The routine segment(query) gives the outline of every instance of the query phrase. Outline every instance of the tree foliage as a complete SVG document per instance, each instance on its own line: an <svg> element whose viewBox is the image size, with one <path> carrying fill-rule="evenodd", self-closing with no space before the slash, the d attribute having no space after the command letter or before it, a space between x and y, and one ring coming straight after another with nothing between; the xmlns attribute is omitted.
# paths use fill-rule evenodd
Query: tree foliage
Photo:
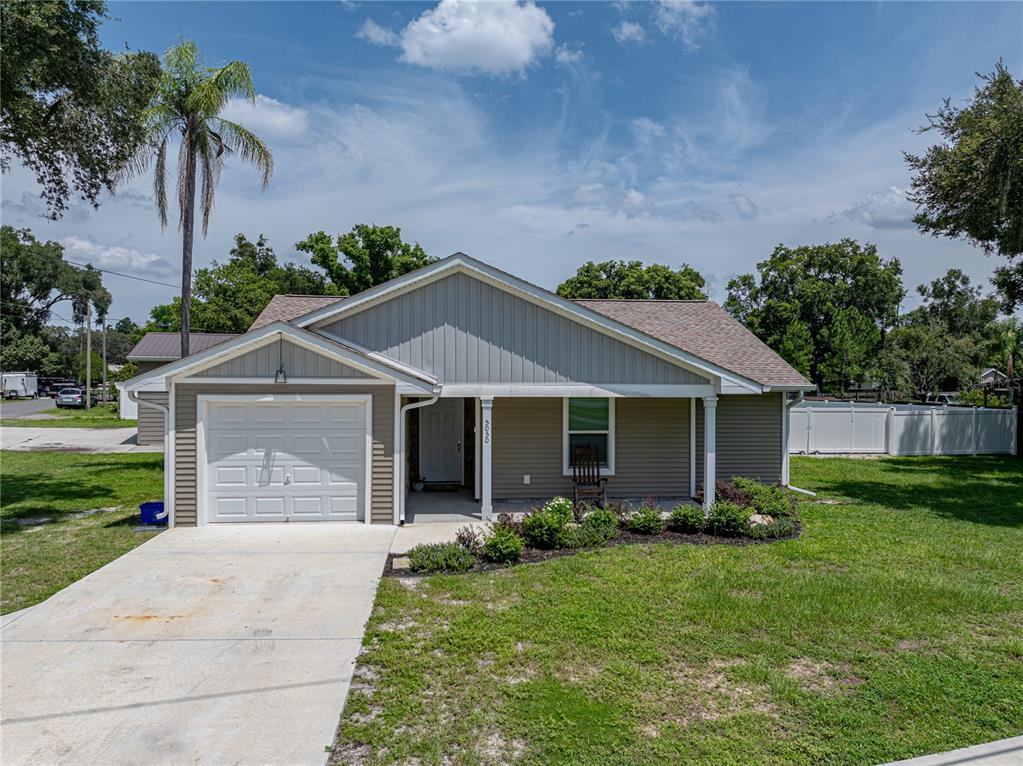
<svg viewBox="0 0 1023 766"><path fill-rule="evenodd" d="M295 245L297 249L310 254L312 263L322 268L341 295L352 295L405 274L435 261L418 243L410 244L402 240L400 227L358 224L349 232L333 238L322 230L312 234Z"/></svg>
<svg viewBox="0 0 1023 766"><path fill-rule="evenodd" d="M145 139L142 114L148 104L160 69L156 55L132 52L116 55L101 48L97 26L108 13L103 0L5 0L0 6L0 163L6 171L13 156L35 174L51 216L57 219L65 210L73 189L95 207L104 188L112 189L117 177Z"/></svg>
<svg viewBox="0 0 1023 766"><path fill-rule="evenodd" d="M704 277L688 264L683 264L677 271L666 265L656 264L646 266L640 261L611 260L599 263L589 261L579 267L575 275L562 282L557 289L557 294L570 299L650 299L673 300L699 300L708 298L704 290L706 283Z"/></svg>
<svg viewBox="0 0 1023 766"><path fill-rule="evenodd" d="M901 265L897 259L883 260L874 246L845 239L837 243L791 248L779 244L768 259L757 264L758 275L744 274L729 281L725 308L822 390L844 390L850 382L864 379L871 367L885 331L896 323L899 304L904 295L901 277Z"/></svg>
<svg viewBox="0 0 1023 766"><path fill-rule="evenodd" d="M125 178L140 174L154 164L154 193L161 224L166 227L168 214L167 183L167 152L173 141L180 140L177 171L177 196L182 243L181 338L181 356L188 356L190 320L193 236L197 177L201 183L200 210L204 237L214 204L215 191L226 156L235 154L258 169L265 189L273 172L273 156L261 139L242 125L219 116L232 98L242 97L254 102L255 90L248 65L236 60L217 68L207 67L195 42L183 41L166 51L153 102L144 113L146 142L126 169Z"/></svg>
<svg viewBox="0 0 1023 766"><path fill-rule="evenodd" d="M73 322L79 323L85 320L88 304L92 305L97 323L106 316L112 297L102 283L102 274L91 266L77 267L64 261L63 247L55 241L39 242L28 229L18 230L6 225L0 228L0 299L4 307L2 324L21 333L37 333L48 320L55 305L65 301L70 302Z"/></svg>
<svg viewBox="0 0 1023 766"><path fill-rule="evenodd" d="M195 290L192 301L193 326L200 331L241 333L246 331L275 294L330 295L338 293L322 273L293 263L280 264L268 240L261 234L254 243L242 234L238 234L226 262L221 264L216 261L208 268L198 270L195 275ZM171 303L155 306L150 313L150 321L143 330L180 331L180 299L176 298Z"/></svg>
<svg viewBox="0 0 1023 766"><path fill-rule="evenodd" d="M936 114L930 115L921 132L936 131L941 140L922 155L905 154L905 160L914 173L910 197L919 209L914 219L920 229L931 234L964 239L981 248L987 255L996 254L1010 258L1010 265L997 269L995 280L1008 311L1023 301L1023 261L1015 262L1023 253L1023 80L1015 80L1000 60L993 73L984 76L970 103L959 108L947 98Z"/></svg>

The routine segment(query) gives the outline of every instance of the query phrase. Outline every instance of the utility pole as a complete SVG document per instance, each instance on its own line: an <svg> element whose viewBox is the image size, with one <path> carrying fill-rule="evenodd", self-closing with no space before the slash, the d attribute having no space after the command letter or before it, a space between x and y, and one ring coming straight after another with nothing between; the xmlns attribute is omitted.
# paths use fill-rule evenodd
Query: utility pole
<svg viewBox="0 0 1023 766"><path fill-rule="evenodd" d="M102 373L103 401L107 402L109 393L107 377L107 330L106 317L104 317L102 324L102 360L103 364Z"/></svg>
<svg viewBox="0 0 1023 766"><path fill-rule="evenodd" d="M84 409L87 410L91 409L91 338L92 325L91 302L87 302L87 323L86 346L86 371L85 390Z"/></svg>

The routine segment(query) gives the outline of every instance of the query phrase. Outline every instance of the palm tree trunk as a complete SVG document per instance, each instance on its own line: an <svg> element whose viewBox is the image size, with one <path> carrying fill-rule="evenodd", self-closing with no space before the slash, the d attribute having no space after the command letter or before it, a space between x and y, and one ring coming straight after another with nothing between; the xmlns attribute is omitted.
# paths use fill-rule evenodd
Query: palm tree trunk
<svg viewBox="0 0 1023 766"><path fill-rule="evenodd" d="M190 310L193 242L194 228L194 211L196 176L196 150L192 140L191 126L184 133L183 139L186 143L186 162L184 184L184 193L182 201L182 232L183 236L182 251L181 316L181 359L189 356Z"/></svg>

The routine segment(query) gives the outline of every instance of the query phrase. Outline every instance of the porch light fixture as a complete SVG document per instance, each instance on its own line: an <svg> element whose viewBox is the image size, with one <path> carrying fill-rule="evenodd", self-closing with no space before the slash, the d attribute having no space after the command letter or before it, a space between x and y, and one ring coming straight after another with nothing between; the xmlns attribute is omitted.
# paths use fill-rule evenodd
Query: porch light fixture
<svg viewBox="0 0 1023 766"><path fill-rule="evenodd" d="M287 384L287 375L283 363L283 333L279 337L279 366L275 374L275 384Z"/></svg>

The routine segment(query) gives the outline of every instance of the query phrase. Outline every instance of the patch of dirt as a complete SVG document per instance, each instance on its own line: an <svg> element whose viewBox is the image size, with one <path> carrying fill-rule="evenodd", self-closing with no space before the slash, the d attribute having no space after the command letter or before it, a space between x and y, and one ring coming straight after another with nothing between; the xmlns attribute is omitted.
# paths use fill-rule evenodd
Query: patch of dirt
<svg viewBox="0 0 1023 766"><path fill-rule="evenodd" d="M941 650L920 640L905 639L898 642L896 646L897 651L902 652L906 652L931 656L937 655L941 654Z"/></svg>
<svg viewBox="0 0 1023 766"><path fill-rule="evenodd" d="M859 685L864 680L851 674L851 666L844 663L839 665L803 657L796 660L784 669L784 673L790 678L798 683L803 689L826 696L833 696L845 689Z"/></svg>
<svg viewBox="0 0 1023 766"><path fill-rule="evenodd" d="M498 765L510 763L520 759L525 751L525 744L516 738L508 742L501 733L496 731L491 731L482 736L477 746L477 753L483 757L483 763Z"/></svg>
<svg viewBox="0 0 1023 766"><path fill-rule="evenodd" d="M369 723L376 719L379 715L383 713L383 708L379 706L372 706L369 711L365 713L357 712L351 714L348 718L349 721L357 725L361 725Z"/></svg>
<svg viewBox="0 0 1023 766"><path fill-rule="evenodd" d="M677 704L673 705L670 720L683 727L699 721L712 721L744 712L752 712L776 718L780 715L776 705L765 698L766 690L731 679L725 671L745 665L745 659L715 660L703 668L682 666L674 674L676 682L689 694Z"/></svg>
<svg viewBox="0 0 1023 766"><path fill-rule="evenodd" d="M395 632L407 630L414 628L419 624L413 620L405 620L398 622L384 622L377 626L379 630L387 632Z"/></svg>
<svg viewBox="0 0 1023 766"><path fill-rule="evenodd" d="M343 744L336 744L332 750L330 758L330 763L339 766L362 766L368 763L372 759L374 754L371 745L360 743L345 743Z"/></svg>

